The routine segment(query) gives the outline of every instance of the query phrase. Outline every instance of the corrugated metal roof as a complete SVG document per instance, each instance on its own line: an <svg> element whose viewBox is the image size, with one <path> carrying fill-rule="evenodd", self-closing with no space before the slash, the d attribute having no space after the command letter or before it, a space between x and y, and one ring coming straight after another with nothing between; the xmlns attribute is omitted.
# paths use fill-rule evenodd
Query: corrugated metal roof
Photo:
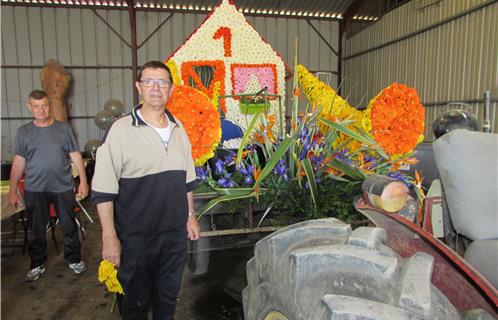
<svg viewBox="0 0 498 320"><path fill-rule="evenodd" d="M341 19L346 10L355 0L278 0L274 1L262 0L232 0L242 13L252 15L271 15L291 17L309 17L327 19ZM137 0L133 2L138 10L163 10L178 11L209 12L221 2L221 0ZM128 6L126 0L1 0L2 4L6 5L10 4L17 5L68 7L74 6L79 7L90 7L125 8ZM376 20L379 16L378 10L371 10L372 14L367 12L360 14L360 11L355 17L355 19L362 20Z"/></svg>

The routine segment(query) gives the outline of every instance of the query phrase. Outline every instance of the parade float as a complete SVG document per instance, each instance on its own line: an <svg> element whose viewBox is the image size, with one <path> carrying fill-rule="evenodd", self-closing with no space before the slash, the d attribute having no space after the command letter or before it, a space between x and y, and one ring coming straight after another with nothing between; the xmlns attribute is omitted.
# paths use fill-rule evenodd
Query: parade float
<svg viewBox="0 0 498 320"><path fill-rule="evenodd" d="M252 243L262 236L292 222L327 217L335 217L354 223L363 217L354 209L353 199L362 193L361 183L368 175L385 176L392 182L399 181L404 188L413 190L412 195L417 205L423 197L415 177L402 174L398 169L412 162L409 154L423 138L424 112L415 90L403 85L393 84L374 97L366 111L358 111L328 86L295 61L292 101L285 101L285 81L291 70L283 59L255 30L231 1L223 0L206 18L192 34L164 61L172 72L175 89L166 108L182 121L191 140L193 156L201 186L196 194L196 203L204 237L201 241L191 243L190 265L196 274L207 271L208 250L239 246L242 238L251 237ZM241 129L240 134L227 145L227 141L222 141L227 122ZM308 107L299 109L299 100L307 101ZM285 108L291 115L285 127ZM384 196L383 202L394 202Z"/></svg>

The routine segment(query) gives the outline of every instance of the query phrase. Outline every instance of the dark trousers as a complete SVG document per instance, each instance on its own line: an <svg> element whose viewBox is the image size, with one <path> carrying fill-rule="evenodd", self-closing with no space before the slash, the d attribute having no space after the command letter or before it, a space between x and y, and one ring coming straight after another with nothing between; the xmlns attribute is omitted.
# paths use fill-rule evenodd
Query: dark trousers
<svg viewBox="0 0 498 320"><path fill-rule="evenodd" d="M75 205L74 192L71 190L59 193L45 192L35 192L25 191L24 198L26 209L28 227L30 232L28 235L28 250L31 260L30 268L32 269L44 264L46 257L46 229L50 216L50 204L53 204L61 225L64 236L64 257L70 263L75 263L81 261L81 247L78 235L78 228L75 220L76 216L74 209Z"/></svg>
<svg viewBox="0 0 498 320"><path fill-rule="evenodd" d="M187 234L184 226L167 232L149 236L121 236L121 262L118 271L118 279L123 287L124 293L120 305L121 317L126 320L139 320L148 319L147 315L150 303L152 302L154 320L172 320L175 311L177 295L180 289L182 274L186 259L187 251Z"/></svg>

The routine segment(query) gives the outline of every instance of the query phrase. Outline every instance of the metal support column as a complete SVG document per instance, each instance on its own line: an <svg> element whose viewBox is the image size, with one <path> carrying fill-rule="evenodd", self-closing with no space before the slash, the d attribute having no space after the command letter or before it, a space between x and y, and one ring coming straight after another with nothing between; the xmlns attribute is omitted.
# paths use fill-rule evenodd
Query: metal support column
<svg viewBox="0 0 498 320"><path fill-rule="evenodd" d="M133 91L133 102L135 105L138 104L138 92L135 84L137 80L137 70L138 72L137 63L137 54L138 48L137 44L136 25L136 11L133 0L127 0L128 10L130 22L131 42L132 67Z"/></svg>

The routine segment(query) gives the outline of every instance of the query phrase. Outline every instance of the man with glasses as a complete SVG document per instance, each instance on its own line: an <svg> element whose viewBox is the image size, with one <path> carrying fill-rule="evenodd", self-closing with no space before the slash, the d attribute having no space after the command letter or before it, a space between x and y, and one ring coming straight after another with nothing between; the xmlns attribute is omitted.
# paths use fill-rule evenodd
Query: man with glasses
<svg viewBox="0 0 498 320"><path fill-rule="evenodd" d="M139 72L136 86L143 100L142 104L135 106L130 114L116 121L110 129L104 143L97 151L95 172L92 184L92 198L97 207L102 227L103 250L102 257L118 266L118 279L125 290L120 305L122 319L147 319L148 306L152 302L154 319L172 319L174 312L187 252L187 238L197 240L201 232L194 213L193 191L196 185L196 178L189 140L184 127L165 107L174 89L170 70L160 61L152 61L143 65Z"/></svg>

